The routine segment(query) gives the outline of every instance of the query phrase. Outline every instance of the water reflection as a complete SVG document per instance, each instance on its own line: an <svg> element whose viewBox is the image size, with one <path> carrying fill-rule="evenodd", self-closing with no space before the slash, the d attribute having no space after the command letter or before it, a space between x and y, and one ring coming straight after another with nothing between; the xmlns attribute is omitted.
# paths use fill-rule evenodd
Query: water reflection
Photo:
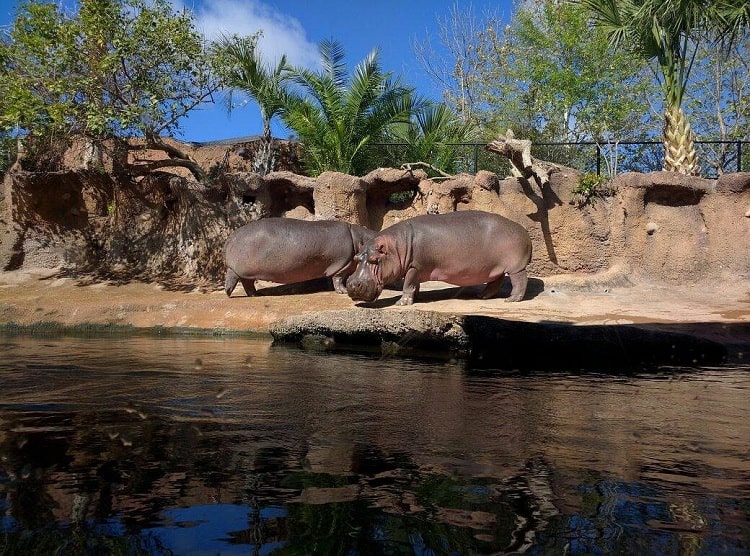
<svg viewBox="0 0 750 556"><path fill-rule="evenodd" d="M546 374L524 375L466 369L457 364L305 352L270 346L265 340L137 337L45 338L7 336L0 338L0 553L287 554L466 554L508 552L558 553L747 553L750 549L750 374L747 369L672 370L636 376Z"/></svg>

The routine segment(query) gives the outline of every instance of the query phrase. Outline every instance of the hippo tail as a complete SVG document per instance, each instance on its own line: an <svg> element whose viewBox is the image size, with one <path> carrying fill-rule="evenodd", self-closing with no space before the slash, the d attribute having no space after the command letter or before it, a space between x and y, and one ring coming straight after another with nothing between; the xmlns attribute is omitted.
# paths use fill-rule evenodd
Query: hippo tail
<svg viewBox="0 0 750 556"><path fill-rule="evenodd" d="M236 286L239 281L239 277L237 273L232 270L231 268L227 268L224 289L227 296L231 296L232 293Z"/></svg>

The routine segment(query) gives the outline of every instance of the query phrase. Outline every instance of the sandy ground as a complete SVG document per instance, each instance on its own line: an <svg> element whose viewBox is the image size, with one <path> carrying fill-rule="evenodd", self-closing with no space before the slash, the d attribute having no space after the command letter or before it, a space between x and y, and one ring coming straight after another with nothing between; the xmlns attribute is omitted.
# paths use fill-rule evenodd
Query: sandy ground
<svg viewBox="0 0 750 556"><path fill-rule="evenodd" d="M345 295L325 290L325 284L317 283L298 287L259 283L260 295L248 299L239 285L231 298L227 297L218 284L215 291L170 291L159 285L133 282L121 285L64 277L52 270L27 270L0 273L0 323L33 326L43 323L55 323L66 326L95 325L116 325L143 328L161 327L173 329L220 332L248 332L267 333L271 323L287 316L318 311L353 308L358 306ZM749 335L739 340L750 343L750 282L724 282L714 285L679 286L645 283L632 284L613 275L597 277L563 276L531 279L526 299L519 303L507 303L502 299L483 300L476 298L477 288L459 288L437 282L424 284L417 303L409 307L394 306L401 292L387 289L374 304L367 305L387 311L434 311L459 314L476 314L530 322L559 322L577 324L675 324L714 331L725 328L733 334Z"/></svg>

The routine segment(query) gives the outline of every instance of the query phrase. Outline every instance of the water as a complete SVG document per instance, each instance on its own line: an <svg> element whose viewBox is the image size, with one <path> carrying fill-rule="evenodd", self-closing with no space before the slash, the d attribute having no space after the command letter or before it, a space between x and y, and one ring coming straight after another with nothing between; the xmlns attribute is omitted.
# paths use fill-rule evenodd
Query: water
<svg viewBox="0 0 750 556"><path fill-rule="evenodd" d="M517 552L536 554L748 554L750 543L750 369L726 368L665 371L636 375L544 373L528 374L468 369L458 363L307 352L270 346L266 340L200 338L106 337L87 338L0 336L0 554L481 554Z"/></svg>

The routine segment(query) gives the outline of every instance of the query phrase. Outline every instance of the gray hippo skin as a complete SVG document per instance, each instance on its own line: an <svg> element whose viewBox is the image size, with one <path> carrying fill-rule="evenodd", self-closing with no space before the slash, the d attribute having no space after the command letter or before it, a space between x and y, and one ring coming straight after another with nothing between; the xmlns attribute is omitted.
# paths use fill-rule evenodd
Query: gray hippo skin
<svg viewBox="0 0 750 556"><path fill-rule="evenodd" d="M528 280L526 267L531 258L532 247L528 232L524 227L497 214L479 211L460 211L446 214L418 216L398 223L383 230L367 243L357 256L357 268L347 281L345 290L353 300L374 301L381 293L385 285L404 279L402 296L396 305L411 305L422 281L437 280L460 286L469 286L487 282L481 296L484 300L494 296L499 292L505 273L511 278L512 290L506 301L520 301L525 293Z"/></svg>
<svg viewBox="0 0 750 556"><path fill-rule="evenodd" d="M256 294L255 280L265 280L283 284L295 283L322 277L332 277L335 290L339 293L346 293L343 281L356 267L355 256L365 243L374 236L375 232L360 226L341 221L307 221L289 218L265 218L247 224L234 231L225 242L225 260L227 268L225 282L225 292L230 297L238 282L242 283L247 296Z"/></svg>

